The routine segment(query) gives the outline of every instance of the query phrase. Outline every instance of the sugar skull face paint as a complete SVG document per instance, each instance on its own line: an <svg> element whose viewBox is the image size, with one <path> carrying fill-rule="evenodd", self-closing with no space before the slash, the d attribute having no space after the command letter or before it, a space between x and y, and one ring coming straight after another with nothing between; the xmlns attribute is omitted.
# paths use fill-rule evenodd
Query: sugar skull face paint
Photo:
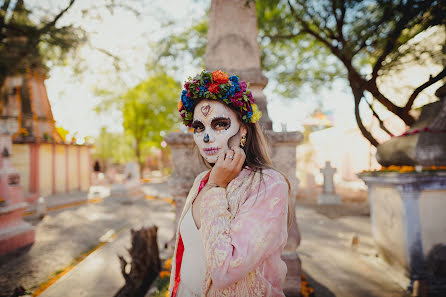
<svg viewBox="0 0 446 297"><path fill-rule="evenodd" d="M241 137L239 132L242 130L246 133L246 129L240 123L235 112L224 104L214 100L202 100L195 106L192 126L194 130L194 140L198 147L201 155L210 163L212 164L217 161L217 157L221 155L233 145L239 143Z"/></svg>

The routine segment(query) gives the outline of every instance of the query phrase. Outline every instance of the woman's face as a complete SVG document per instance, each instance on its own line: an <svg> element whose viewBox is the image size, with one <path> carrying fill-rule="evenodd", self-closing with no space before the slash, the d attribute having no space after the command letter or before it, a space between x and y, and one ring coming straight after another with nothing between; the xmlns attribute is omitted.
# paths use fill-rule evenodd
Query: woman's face
<svg viewBox="0 0 446 297"><path fill-rule="evenodd" d="M217 157L223 154L227 150L240 143L241 134L246 134L246 129L239 121L235 112L223 103L213 100L202 100L195 106L192 125L194 132L194 140L198 147L202 156L211 164L217 162Z"/></svg>

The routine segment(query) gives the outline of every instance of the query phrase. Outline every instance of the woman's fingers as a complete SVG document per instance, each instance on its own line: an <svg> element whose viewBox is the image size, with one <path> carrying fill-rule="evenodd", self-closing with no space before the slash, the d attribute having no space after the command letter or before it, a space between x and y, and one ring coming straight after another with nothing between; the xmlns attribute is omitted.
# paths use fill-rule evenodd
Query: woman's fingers
<svg viewBox="0 0 446 297"><path fill-rule="evenodd" d="M230 161L232 161L234 158L235 152L231 149L226 151L225 152L225 160Z"/></svg>
<svg viewBox="0 0 446 297"><path fill-rule="evenodd" d="M242 149L238 147L234 147L233 150L234 150L234 154L233 165L240 171L244 163L245 159L246 158L245 153Z"/></svg>

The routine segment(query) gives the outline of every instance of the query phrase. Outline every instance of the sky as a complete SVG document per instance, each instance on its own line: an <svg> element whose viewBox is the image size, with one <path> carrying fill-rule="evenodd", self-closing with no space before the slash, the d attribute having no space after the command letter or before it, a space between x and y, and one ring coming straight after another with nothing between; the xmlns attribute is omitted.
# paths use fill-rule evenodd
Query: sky
<svg viewBox="0 0 446 297"><path fill-rule="evenodd" d="M109 87L114 79L108 74L113 72L112 59L101 52L92 48L105 49L114 55L119 57L130 67L121 75L129 85L135 85L145 78L145 64L151 53L147 45L149 40L154 41L171 32L161 26L166 19L174 20L178 25L168 30L180 30L185 28L198 18L206 13L206 1L178 0L157 0L149 1L150 5L139 7L144 13L138 17L126 10L118 10L112 15L102 9L100 19L91 17L87 18L82 16L82 10L88 8L92 1L78 0L70 12L61 19L61 24L71 24L80 25L89 32L91 46L81 48L76 54L83 59L88 71L80 76L75 75L71 65L52 67L46 85L56 124L70 131L72 136L75 132L77 138L88 136L97 136L102 126L106 126L108 131L122 132L121 115L117 110L111 110L104 114L98 114L92 109L100 103L102 99L94 94L93 87ZM322 101L324 110L332 112L336 126L355 127L355 123L353 115L353 100L344 81L336 82L331 90L321 90L318 95L311 92L303 92L294 100L280 98L274 91L272 82L263 90L267 98L269 116L273 122L273 129L280 132L285 124L288 131L303 130L302 123L317 106L317 102ZM175 77L179 81L184 81L187 77L195 74L198 70L185 64ZM47 0L49 6L55 1ZM95 2L100 6L101 0Z"/></svg>

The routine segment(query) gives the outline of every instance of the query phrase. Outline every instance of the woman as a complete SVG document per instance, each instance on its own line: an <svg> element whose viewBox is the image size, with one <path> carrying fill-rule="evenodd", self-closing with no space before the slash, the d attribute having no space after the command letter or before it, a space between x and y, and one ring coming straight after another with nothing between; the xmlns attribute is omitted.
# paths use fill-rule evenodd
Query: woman
<svg viewBox="0 0 446 297"><path fill-rule="evenodd" d="M198 175L189 193L181 216L179 220L169 288L170 296L178 297L201 296L284 296L282 288L287 270L286 265L281 259L281 254L287 240L287 223L289 183L281 174L272 169L263 135L257 122L261 115L245 82L239 80L237 76L229 76L221 71L210 72L205 71L186 82L178 108L184 124L194 129L194 140L204 161L211 169Z"/></svg>

